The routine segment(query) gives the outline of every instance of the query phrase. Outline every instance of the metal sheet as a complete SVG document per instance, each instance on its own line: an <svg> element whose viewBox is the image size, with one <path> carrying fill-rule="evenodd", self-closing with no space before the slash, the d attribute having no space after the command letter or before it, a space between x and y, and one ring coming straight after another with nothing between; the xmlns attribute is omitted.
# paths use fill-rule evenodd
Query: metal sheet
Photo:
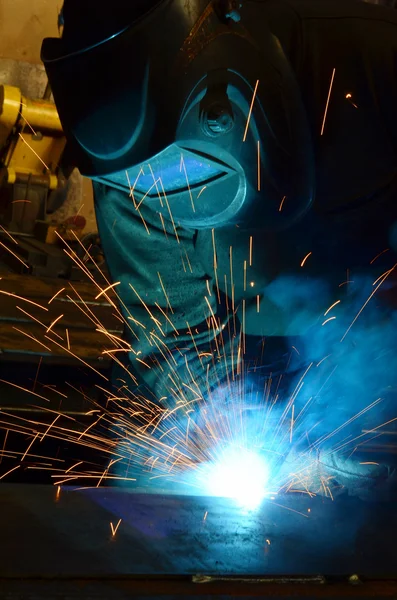
<svg viewBox="0 0 397 600"><path fill-rule="evenodd" d="M357 573L370 577L391 577L397 573L397 554L394 549L397 530L397 517L392 506L367 505L358 500L341 497L333 501L317 497L312 499L292 494L265 502L257 512L243 512L231 501L223 499L159 494L141 494L131 490L111 488L90 489L75 491L62 489L58 497L54 487L3 484L0 488L0 526L2 534L2 557L0 563L0 577L82 577L119 576L139 574L326 574L336 575ZM110 522L115 528L120 518L120 525L113 536Z"/></svg>

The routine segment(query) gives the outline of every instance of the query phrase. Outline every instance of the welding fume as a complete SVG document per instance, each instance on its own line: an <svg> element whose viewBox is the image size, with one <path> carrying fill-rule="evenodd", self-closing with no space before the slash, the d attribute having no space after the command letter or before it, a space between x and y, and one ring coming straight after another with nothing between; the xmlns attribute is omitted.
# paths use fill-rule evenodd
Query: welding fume
<svg viewBox="0 0 397 600"><path fill-rule="evenodd" d="M250 505L265 497L297 486L309 493L346 493L366 499L392 495L396 476L389 460L360 459L357 447L397 416L396 281L397 235L397 10L354 0L139 0L133 1L65 0L62 11L62 37L43 40L42 56L67 142L62 164L65 175L74 167L93 180L97 221L108 268L127 324L124 332L125 346L114 363L112 394L128 393L141 408L157 406L163 422L152 434L155 438L169 422L178 447L197 465L189 476L203 493L235 497Z"/></svg>

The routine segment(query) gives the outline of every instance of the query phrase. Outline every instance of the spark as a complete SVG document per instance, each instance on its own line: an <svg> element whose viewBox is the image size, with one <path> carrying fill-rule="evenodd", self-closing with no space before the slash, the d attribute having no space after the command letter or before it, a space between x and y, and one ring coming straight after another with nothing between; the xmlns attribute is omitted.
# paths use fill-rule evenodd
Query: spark
<svg viewBox="0 0 397 600"><path fill-rule="evenodd" d="M2 450L0 454L0 465L2 461L2 460L5 450L6 445L9 432L9 431L7 428L4 439L3 446Z"/></svg>
<svg viewBox="0 0 397 600"><path fill-rule="evenodd" d="M208 511L206 511L204 515L203 521L205 522L207 518L208 514Z"/></svg>
<svg viewBox="0 0 397 600"><path fill-rule="evenodd" d="M25 117L22 112L23 111L18 111L19 114L25 122L32 132L35 137L36 135L36 133L34 129L27 119ZM22 103L21 105L26 108L26 104Z"/></svg>
<svg viewBox="0 0 397 600"><path fill-rule="evenodd" d="M380 282L372 292L366 301L360 309L342 337L340 341L343 342L343 341L359 317L362 312L370 301L377 291L395 269L397 265L397 262L390 270L385 273L383 278Z"/></svg>
<svg viewBox="0 0 397 600"><path fill-rule="evenodd" d="M15 258L27 269L29 269L29 265L28 265L14 252L6 245L4 244L0 241L0 245Z"/></svg>
<svg viewBox="0 0 397 600"><path fill-rule="evenodd" d="M0 229L17 245L18 245L18 241L1 225L0 224Z"/></svg>
<svg viewBox="0 0 397 600"><path fill-rule="evenodd" d="M331 316L333 317L330 317L323 322L322 325L323 326L327 323L331 321L336 319L336 316Z"/></svg>
<svg viewBox="0 0 397 600"><path fill-rule="evenodd" d="M185 162L183 156L183 154L181 154L181 164L183 167L184 172L185 176L190 199L193 212L196 212L192 193L191 190L186 167Z"/></svg>
<svg viewBox="0 0 397 600"><path fill-rule="evenodd" d="M116 525L117 526L113 526L113 524L114 523L110 522L110 525L112 533L112 537L114 537L115 536L117 531L122 521L121 517Z"/></svg>
<svg viewBox="0 0 397 600"><path fill-rule="evenodd" d="M150 187L147 191L143 196L139 202L135 207L136 210L139 211L139 209L142 204L147 197L150 193L153 188L156 187L157 190L157 183L161 182L159 177Z"/></svg>
<svg viewBox="0 0 397 600"><path fill-rule="evenodd" d="M259 293L256 297L257 303L257 313L261 312L260 311L260 296Z"/></svg>
<svg viewBox="0 0 397 600"><path fill-rule="evenodd" d="M59 484L57 487L56 498L57 502L59 500L61 491L61 487Z"/></svg>
<svg viewBox="0 0 397 600"><path fill-rule="evenodd" d="M114 283L109 285L103 290L95 297L95 300L98 300L102 295L106 295L107 293L110 289L114 289L116 286L120 285L121 282L116 282Z"/></svg>
<svg viewBox="0 0 397 600"><path fill-rule="evenodd" d="M389 251L389 248L387 248L385 249L376 255L370 262L370 264L373 264L380 256Z"/></svg>
<svg viewBox="0 0 397 600"><path fill-rule="evenodd" d="M330 354L328 355L323 358L317 363L316 367L319 367L322 363L323 362L332 355Z"/></svg>
<svg viewBox="0 0 397 600"><path fill-rule="evenodd" d="M36 440L39 434L37 432L32 441L23 455L21 459L21 463L27 455L30 449Z"/></svg>
<svg viewBox="0 0 397 600"><path fill-rule="evenodd" d="M279 506L281 508L288 510L292 512L300 515L306 518L309 518L308 515L305 514L301 512L286 506L284 506L273 501L273 503L275 506Z"/></svg>
<svg viewBox="0 0 397 600"><path fill-rule="evenodd" d="M356 108L358 108L358 107L352 100L352 95L351 93L347 93L345 97L348 101L349 100L352 105Z"/></svg>
<svg viewBox="0 0 397 600"><path fill-rule="evenodd" d="M205 190L207 187L208 186L204 186L200 191L197 197L197 201L199 199L201 195Z"/></svg>
<svg viewBox="0 0 397 600"><path fill-rule="evenodd" d="M48 302L48 304L50 304L67 288L62 288L56 292Z"/></svg>
<svg viewBox="0 0 397 600"><path fill-rule="evenodd" d="M33 305L43 310L48 312L48 308L44 307L41 305L33 301L23 297L17 295L13 293L4 291L5 290L0 290L0 294L3 294L23 301Z"/></svg>
<svg viewBox="0 0 397 600"><path fill-rule="evenodd" d="M322 136L324 132L325 124L327 116L328 108L332 90L334 79L336 69L334 67L332 75L327 101L325 111L320 135Z"/></svg>
<svg viewBox="0 0 397 600"><path fill-rule="evenodd" d="M257 80L253 94L253 95L248 115L247 120L246 126L243 138L243 142L245 142L247 137L250 121L257 91L259 84L259 80Z"/></svg>
<svg viewBox="0 0 397 600"><path fill-rule="evenodd" d="M281 212L285 201L286 200L286 196L284 196L281 201L279 208L279 212Z"/></svg>
<svg viewBox="0 0 397 600"><path fill-rule="evenodd" d="M44 166L48 172L49 171L50 171L49 167L46 164L38 154L29 144L22 135L23 134L19 133L19 136L22 140L39 160Z"/></svg>
<svg viewBox="0 0 397 600"><path fill-rule="evenodd" d="M47 402L49 402L49 400L43 396L36 393L21 386L11 382L0 379L0 382L11 386L24 392L39 398L46 401Z"/></svg>
<svg viewBox="0 0 397 600"><path fill-rule="evenodd" d="M71 348L70 344L69 333L68 328L67 327L65 330L66 334L67 345L69 352Z"/></svg>
<svg viewBox="0 0 397 600"><path fill-rule="evenodd" d="M61 314L53 321L47 329L46 332L46 334L49 333L56 323L64 317L64 316L65 315Z"/></svg>
<svg viewBox="0 0 397 600"><path fill-rule="evenodd" d="M16 308L26 315L32 320L39 324L39 325L45 329L47 329L47 325L46 325L38 319L20 307L18 305ZM62 337L58 334L55 332L52 333L57 336L61 341L62 339ZM32 337L25 332L21 332L23 333L28 337ZM40 343L42 342L37 342Z"/></svg>
<svg viewBox="0 0 397 600"><path fill-rule="evenodd" d="M303 259L300 265L302 267L303 267L308 258L312 255L312 252L309 252Z"/></svg>
<svg viewBox="0 0 397 600"><path fill-rule="evenodd" d="M0 476L0 480L4 478L12 472L19 468L20 466L21 465L17 465L17 466L11 469L2 475Z"/></svg>
<svg viewBox="0 0 397 600"><path fill-rule="evenodd" d="M253 258L253 236L250 236L249 241L249 266L252 266Z"/></svg>
<svg viewBox="0 0 397 600"><path fill-rule="evenodd" d="M261 166L260 147L260 141L258 141L257 144L257 190L260 191L261 189Z"/></svg>
<svg viewBox="0 0 397 600"><path fill-rule="evenodd" d="M328 308L324 314L325 317L336 305L337 305L342 301L340 300L338 300L335 302Z"/></svg>
<svg viewBox="0 0 397 600"><path fill-rule="evenodd" d="M170 308L171 313L174 313L173 309L171 304L167 293L164 286L161 276L159 272L157 272L160 283L162 289L167 303L169 308Z"/></svg>

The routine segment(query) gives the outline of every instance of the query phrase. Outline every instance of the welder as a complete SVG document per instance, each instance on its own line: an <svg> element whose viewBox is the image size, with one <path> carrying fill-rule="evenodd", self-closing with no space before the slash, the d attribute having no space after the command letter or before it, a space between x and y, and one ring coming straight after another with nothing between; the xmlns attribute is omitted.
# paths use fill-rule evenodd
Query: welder
<svg viewBox="0 0 397 600"><path fill-rule="evenodd" d="M64 0L62 38L43 40L42 57L68 143L63 166L74 166L93 180L97 221L107 263L126 320L125 335L131 345L125 370L118 374L119 379L165 407L206 396L238 371L238 364L244 354L246 338L270 341L308 335L320 312L348 291L349 272L365 271L375 256L387 248L375 266L384 271L396 262L397 239L397 10L352 0L138 0L134 1ZM362 466L347 484L353 490L358 477L372 484L383 473L382 467ZM285 298L280 281L297 281ZM301 292L315 284L322 289L317 293Z"/></svg>

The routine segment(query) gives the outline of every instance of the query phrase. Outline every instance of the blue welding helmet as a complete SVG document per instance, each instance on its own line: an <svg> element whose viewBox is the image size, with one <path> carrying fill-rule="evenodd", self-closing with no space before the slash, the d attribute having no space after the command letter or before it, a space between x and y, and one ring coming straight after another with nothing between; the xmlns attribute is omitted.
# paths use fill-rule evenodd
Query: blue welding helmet
<svg viewBox="0 0 397 600"><path fill-rule="evenodd" d="M246 2L241 10L241 20L230 19L224 8L231 0L139 0L135 2L64 0L64 32L61 39L44 39L41 53L68 144L67 158L86 176L129 193L137 206L143 203L183 226L196 229L212 228L235 223L244 228L275 230L285 228L308 210L314 195L314 174L312 145L308 123L297 81L278 39L268 30L262 2ZM92 4L92 11L82 15L82 7Z"/></svg>

